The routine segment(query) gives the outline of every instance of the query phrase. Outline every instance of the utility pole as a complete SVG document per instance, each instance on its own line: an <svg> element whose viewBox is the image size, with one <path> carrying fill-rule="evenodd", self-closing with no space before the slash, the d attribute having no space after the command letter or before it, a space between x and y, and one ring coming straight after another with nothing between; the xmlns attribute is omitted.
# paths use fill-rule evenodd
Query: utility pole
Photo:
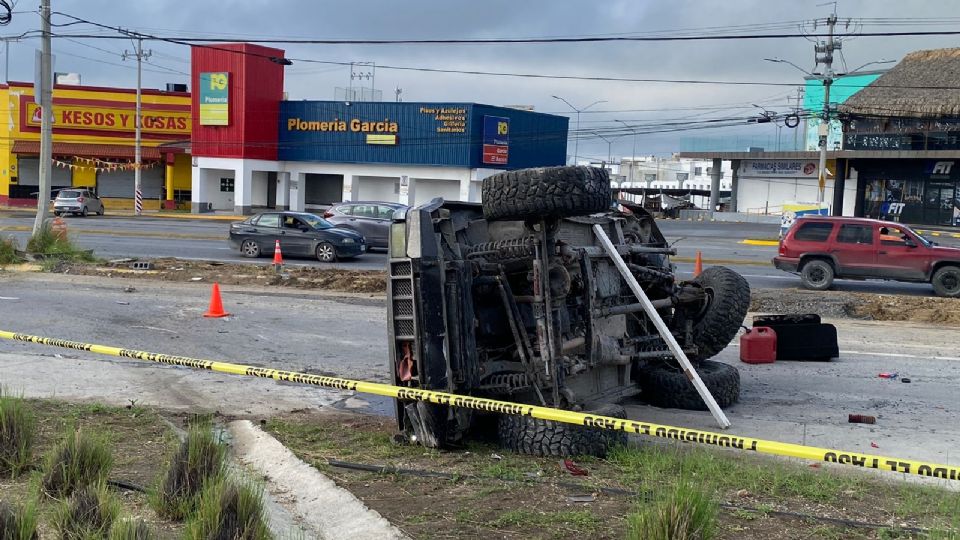
<svg viewBox="0 0 960 540"><path fill-rule="evenodd" d="M151 56L152 51L144 51L142 45L142 38L137 38L133 43L135 49L133 53L124 50L123 57L124 61L129 57L136 57L137 61L137 75L136 98L135 121L135 211L136 216L142 215L143 202L141 176L142 155L141 142L141 116L142 98L141 94L142 78L142 61Z"/></svg>
<svg viewBox="0 0 960 540"><path fill-rule="evenodd" d="M563 102L576 112L576 132L574 140L575 142L575 152L573 165L576 165L578 160L578 147L580 135L580 113L600 103L606 103L606 100L598 100L585 107L578 109L569 102L560 96L554 95L552 97Z"/></svg>
<svg viewBox="0 0 960 540"><path fill-rule="evenodd" d="M794 111L799 117L801 112L801 106L804 90L802 86L797 88L796 104L794 108ZM798 152L799 148L798 143L798 138L799 130L794 127L794 143L793 150ZM806 123L803 125L806 126Z"/></svg>
<svg viewBox="0 0 960 540"><path fill-rule="evenodd" d="M824 69L821 78L824 88L824 94L822 114L822 122L819 128L819 138L818 142L820 151L818 173L818 187L817 204L823 204L825 194L825 174L828 137L830 130L830 91L834 78L834 73L832 67L834 50L841 50L841 43L834 40L834 28L837 22L837 16L835 12L827 18L828 29L828 37L826 41L818 42L815 47L815 59L818 64L824 64Z"/></svg>
<svg viewBox="0 0 960 540"><path fill-rule="evenodd" d="M51 27L50 21L51 11L50 0L41 0L40 10L41 26L40 84L41 130L40 160L39 167L39 185L37 207L37 212L33 228L33 235L38 234L42 228L47 216L47 211L50 199L52 174L52 121L53 117L52 98Z"/></svg>
<svg viewBox="0 0 960 540"><path fill-rule="evenodd" d="M624 125L628 130L632 131L633 135L633 147L631 157L630 178L632 179L629 181L633 182L634 171L636 164L636 153L637 135L637 131L630 126L625 122L621 120L614 120Z"/></svg>

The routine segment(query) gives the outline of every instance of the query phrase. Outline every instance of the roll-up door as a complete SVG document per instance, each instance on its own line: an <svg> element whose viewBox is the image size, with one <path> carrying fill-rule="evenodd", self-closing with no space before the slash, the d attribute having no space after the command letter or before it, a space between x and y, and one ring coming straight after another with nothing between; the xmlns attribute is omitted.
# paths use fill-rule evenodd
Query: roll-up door
<svg viewBox="0 0 960 540"><path fill-rule="evenodd" d="M26 158L20 157L18 160L18 183L21 185L28 185L39 186L39 158ZM69 168L52 167L52 180L51 185L54 187L68 187L72 185L72 172Z"/></svg>
<svg viewBox="0 0 960 540"><path fill-rule="evenodd" d="M105 171L97 173L97 193L102 198L134 198L135 170L117 170L115 171ZM164 187L164 169L159 167L145 169L141 170L141 189L144 199L157 199L161 197Z"/></svg>

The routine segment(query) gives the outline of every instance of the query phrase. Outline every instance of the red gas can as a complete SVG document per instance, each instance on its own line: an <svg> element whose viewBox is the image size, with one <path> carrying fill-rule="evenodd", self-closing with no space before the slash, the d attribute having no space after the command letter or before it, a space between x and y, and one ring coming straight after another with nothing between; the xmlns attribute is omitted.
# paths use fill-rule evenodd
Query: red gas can
<svg viewBox="0 0 960 540"><path fill-rule="evenodd" d="M776 358L777 340L775 331L767 327L756 327L749 329L741 336L740 345L740 357L741 361L751 364L756 364L773 363Z"/></svg>

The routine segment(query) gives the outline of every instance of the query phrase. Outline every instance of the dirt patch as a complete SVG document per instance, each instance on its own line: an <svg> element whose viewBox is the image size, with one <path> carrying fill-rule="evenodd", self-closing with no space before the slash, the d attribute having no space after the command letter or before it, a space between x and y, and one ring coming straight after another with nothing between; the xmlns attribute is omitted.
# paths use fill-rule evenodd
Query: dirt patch
<svg viewBox="0 0 960 540"><path fill-rule="evenodd" d="M312 267L286 267L279 276L272 266L182 260L170 258L149 260L152 265L148 270L131 270L132 260L105 264L88 264L60 263L51 269L55 272L72 274L160 280L160 281L209 283L217 282L223 285L244 285L275 286L302 289L311 289L358 293L386 293L386 275L383 271L367 270L328 269Z"/></svg>
<svg viewBox="0 0 960 540"><path fill-rule="evenodd" d="M914 538L920 536L898 527L945 527L960 509L960 495L933 489L759 456L678 445L643 444L638 440L604 460L580 457L575 463L588 471L588 477L572 477L560 459L515 455L490 443L472 442L457 450L439 451L393 443L393 419L345 414L325 414L303 411L268 420L264 427L307 463L315 466L413 538L535 538L542 539L621 538L628 537L629 515L664 493L682 477L694 480L721 505L718 538L824 538ZM336 461L389 467L386 471L374 472L336 465ZM872 523L880 527L863 528L842 523L843 518Z"/></svg>
<svg viewBox="0 0 960 540"><path fill-rule="evenodd" d="M750 311L764 313L817 313L826 318L851 318L882 321L906 321L944 325L960 326L960 300L935 297L889 295L836 291L810 291L791 289L758 289L753 291Z"/></svg>

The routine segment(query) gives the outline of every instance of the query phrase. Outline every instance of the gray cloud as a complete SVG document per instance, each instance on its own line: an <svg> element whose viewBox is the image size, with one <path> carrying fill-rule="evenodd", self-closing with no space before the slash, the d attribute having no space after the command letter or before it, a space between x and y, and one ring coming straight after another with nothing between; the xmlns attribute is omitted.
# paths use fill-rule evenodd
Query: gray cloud
<svg viewBox="0 0 960 540"><path fill-rule="evenodd" d="M103 23L168 36L367 38L406 38L561 36L607 34L788 22L827 16L829 9L808 1L741 0L723 3L707 0L640 1L636 0L488 0L481 2L430 0L360 0L353 2L210 0L177 1L53 0L53 9ZM379 64L512 72L719 80L762 80L802 84L802 74L785 65L764 62L763 57L778 56L812 68L812 43L802 39L787 40L545 45L423 46L284 46L288 57L337 61L374 61ZM785 97L792 88L718 86L542 80L420 73L378 69L377 84L388 100L399 86L406 101L474 101L498 104L529 104L542 111L564 111L567 107L549 96L557 94L580 106L604 99L603 110L658 109L734 103L744 104L740 110L719 111L713 115L743 115L753 112L748 102L764 100L771 109L786 110ZM119 54L132 46L126 41L88 40L82 45L57 39L57 70L81 72L85 84L134 86L133 62L121 60ZM859 38L845 42L844 53L849 69L879 58L897 59L915 49L957 46L956 36L937 37ZM334 87L348 84L348 69L343 67L298 62L287 69L286 87L293 99L332 99ZM882 0L840 0L840 17L935 17L946 12L941 2ZM161 43L147 44L156 53L144 77L144 86L161 87L168 82L186 82L187 77L163 70L189 71L187 47ZM742 128L641 136L637 152L668 152L679 148L681 137L747 134L775 135L772 127L751 125ZM709 117L702 111L588 113L581 116L582 126L609 130L615 118L631 121ZM40 45L36 38L11 45L10 79L32 80L33 49ZM39 27L39 17L33 13L18 13L3 33L8 36ZM580 153L605 158L608 144L597 140L583 140ZM616 138L611 153L622 156L631 152L632 136ZM20 0L17 11L35 10L37 0ZM79 25L55 30L62 33L84 31Z"/></svg>

